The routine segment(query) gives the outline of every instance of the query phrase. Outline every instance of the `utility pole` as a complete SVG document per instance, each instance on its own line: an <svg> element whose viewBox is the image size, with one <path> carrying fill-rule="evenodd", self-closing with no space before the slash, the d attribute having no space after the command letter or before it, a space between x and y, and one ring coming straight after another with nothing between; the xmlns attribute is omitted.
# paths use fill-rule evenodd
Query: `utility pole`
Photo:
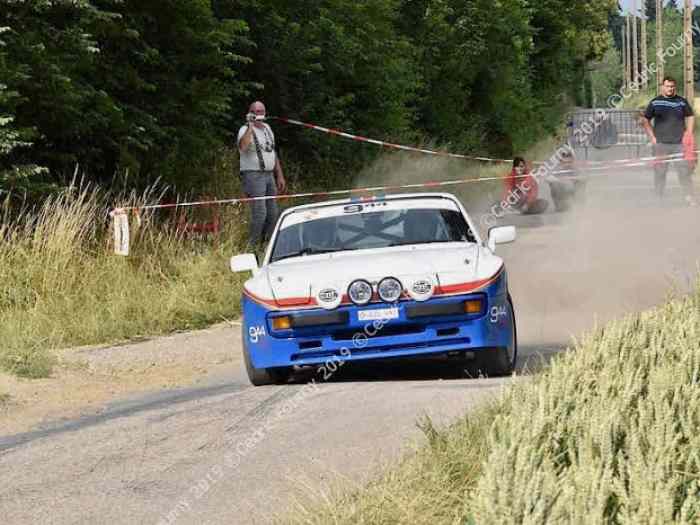
<svg viewBox="0 0 700 525"><path fill-rule="evenodd" d="M647 21L645 12L641 12L641 70L643 74L642 81L642 87L645 91L648 86L648 70L647 37L646 23Z"/></svg>
<svg viewBox="0 0 700 525"><path fill-rule="evenodd" d="M632 5L632 45L632 83L636 86L638 81L639 71L639 54L637 22L637 0L633 0Z"/></svg>
<svg viewBox="0 0 700 525"><path fill-rule="evenodd" d="M630 17L628 13L626 16L626 46L625 50L627 61L627 65L625 73L625 87L629 88L631 81L631 63L632 59L631 54L631 30Z"/></svg>
<svg viewBox="0 0 700 525"><path fill-rule="evenodd" d="M656 0L656 54L657 76L657 95L661 95L661 87L663 83L664 74L663 43L663 4L662 0Z"/></svg>
<svg viewBox="0 0 700 525"><path fill-rule="evenodd" d="M684 10L683 14L684 28L684 60L685 98L692 104L694 100L694 78L693 55L693 41L692 22L693 0L685 0Z"/></svg>
<svg viewBox="0 0 700 525"><path fill-rule="evenodd" d="M627 42L626 31L624 27L621 33L622 37L622 50L623 72L623 86L626 90L628 86L628 74L627 74L629 67L627 53Z"/></svg>

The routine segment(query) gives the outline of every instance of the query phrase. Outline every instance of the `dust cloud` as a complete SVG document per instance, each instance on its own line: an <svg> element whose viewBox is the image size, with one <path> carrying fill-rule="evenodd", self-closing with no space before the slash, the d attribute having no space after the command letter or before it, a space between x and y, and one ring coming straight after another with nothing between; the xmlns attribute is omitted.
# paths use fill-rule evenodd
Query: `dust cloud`
<svg viewBox="0 0 700 525"><path fill-rule="evenodd" d="M686 293L696 286L700 256L700 211L685 204L675 173L669 173L666 196L661 202L653 193L653 173L650 168L617 170L588 180L585 203L565 213L550 213L537 217L510 216L500 222L519 225L519 240L500 251L509 268L511 289L520 317L518 321L522 344L533 351L562 348L586 331L613 318L653 307L672 295Z"/></svg>
<svg viewBox="0 0 700 525"><path fill-rule="evenodd" d="M672 295L686 293L696 285L700 258L700 208L691 208L685 204L674 168L668 171L666 196L661 202L653 193L653 172L650 168L625 168L604 172L590 172L584 201L566 212L556 212L551 204L547 212L539 216L508 215L497 221L497 225L514 224L518 229L518 239L515 243L497 248L508 266L510 287L516 307L522 355L555 352L571 344L574 338L613 318L653 307ZM413 184L435 181L484 177L502 177L510 170L508 165L485 166L454 159L402 153L390 153L383 156L359 176L354 185L360 187ZM502 182L496 181L430 189L457 194L485 234L479 218L501 198ZM607 150L599 152L593 160L609 160L615 157L632 158L635 152ZM549 196L546 181L540 181L542 196ZM425 189L403 190L421 192Z"/></svg>

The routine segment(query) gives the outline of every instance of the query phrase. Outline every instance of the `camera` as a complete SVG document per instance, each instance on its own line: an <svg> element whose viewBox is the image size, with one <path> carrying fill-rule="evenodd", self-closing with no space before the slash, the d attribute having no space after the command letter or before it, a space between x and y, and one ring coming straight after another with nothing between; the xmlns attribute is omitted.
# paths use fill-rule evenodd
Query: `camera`
<svg viewBox="0 0 700 525"><path fill-rule="evenodd" d="M266 117L262 115L257 115L253 113L249 113L246 115L246 119L248 122L257 121L264 121Z"/></svg>

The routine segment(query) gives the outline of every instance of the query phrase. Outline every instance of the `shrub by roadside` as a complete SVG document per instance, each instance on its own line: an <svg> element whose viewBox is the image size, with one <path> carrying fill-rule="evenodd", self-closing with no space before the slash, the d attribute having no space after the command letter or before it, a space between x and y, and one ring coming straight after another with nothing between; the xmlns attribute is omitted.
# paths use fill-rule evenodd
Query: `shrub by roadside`
<svg viewBox="0 0 700 525"><path fill-rule="evenodd" d="M700 282L695 293L687 298L673 300L660 308L613 322L554 360L550 368L532 380L514 385L494 405L477 411L445 431L425 427L428 445L364 489L341 496L317 507L300 508L291 523L432 523L539 523L697 523L700 519Z"/></svg>

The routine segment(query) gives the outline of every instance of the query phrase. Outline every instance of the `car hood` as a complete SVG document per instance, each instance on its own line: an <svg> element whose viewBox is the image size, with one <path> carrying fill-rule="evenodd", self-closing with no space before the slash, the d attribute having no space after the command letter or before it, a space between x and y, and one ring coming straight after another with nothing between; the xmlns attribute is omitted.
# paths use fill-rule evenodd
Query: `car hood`
<svg viewBox="0 0 700 525"><path fill-rule="evenodd" d="M302 257L280 261L266 266L260 276L266 278L274 299L281 305L307 304L313 302L319 290L331 287L344 294L349 284L356 279L365 279L373 283L390 276L399 279L404 286L416 279L430 279L437 289L449 289L456 285L476 282L493 276L502 267L502 261L486 249L476 244L452 243L436 245L388 248Z"/></svg>

